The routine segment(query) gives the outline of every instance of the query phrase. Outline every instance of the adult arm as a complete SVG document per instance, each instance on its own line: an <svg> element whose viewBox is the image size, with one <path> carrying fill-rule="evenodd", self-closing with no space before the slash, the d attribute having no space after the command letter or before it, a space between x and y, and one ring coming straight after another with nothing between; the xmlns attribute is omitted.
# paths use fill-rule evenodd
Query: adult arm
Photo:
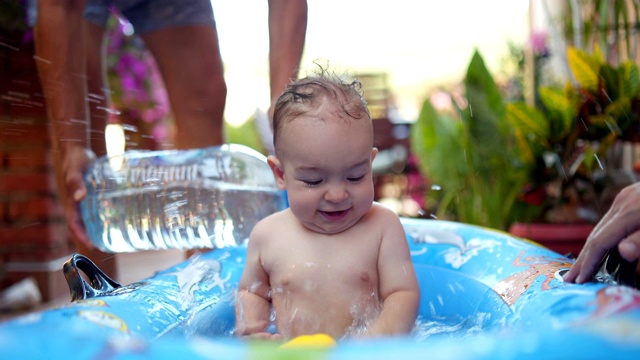
<svg viewBox="0 0 640 360"><path fill-rule="evenodd" d="M50 135L57 181L64 204L68 227L75 238L85 243L89 242L78 211L78 201L87 194L82 181L83 172L95 157L89 149L90 145L88 127L87 106L85 100L86 93L83 27L82 13L84 6L84 0L38 0L38 17L35 29L36 63L47 106L47 116L50 126Z"/></svg>
<svg viewBox="0 0 640 360"><path fill-rule="evenodd" d="M616 197L610 209L600 221L589 236L575 263L563 279L568 282L584 283L589 280L596 272L600 263L608 250L617 246L621 256L628 261L638 260L640 256L640 182L625 187Z"/></svg>

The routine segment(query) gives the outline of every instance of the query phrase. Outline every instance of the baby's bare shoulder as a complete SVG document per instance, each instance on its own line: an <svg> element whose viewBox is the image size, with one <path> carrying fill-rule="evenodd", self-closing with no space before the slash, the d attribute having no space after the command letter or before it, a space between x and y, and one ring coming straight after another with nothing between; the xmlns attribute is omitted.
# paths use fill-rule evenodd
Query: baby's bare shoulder
<svg viewBox="0 0 640 360"><path fill-rule="evenodd" d="M369 213L366 217L366 221L362 224L371 231L376 231L382 239L388 238L395 239L404 239L404 229L398 215L392 210L385 206L378 203L374 202Z"/></svg>
<svg viewBox="0 0 640 360"><path fill-rule="evenodd" d="M397 214L387 207L379 203L374 202L368 214L368 220L373 222L380 223L380 222L384 225L396 224L401 226L399 218Z"/></svg>
<svg viewBox="0 0 640 360"><path fill-rule="evenodd" d="M270 215L264 218L257 223L252 231L252 237L259 237L261 238L287 227L292 220L292 215L290 209L286 209Z"/></svg>

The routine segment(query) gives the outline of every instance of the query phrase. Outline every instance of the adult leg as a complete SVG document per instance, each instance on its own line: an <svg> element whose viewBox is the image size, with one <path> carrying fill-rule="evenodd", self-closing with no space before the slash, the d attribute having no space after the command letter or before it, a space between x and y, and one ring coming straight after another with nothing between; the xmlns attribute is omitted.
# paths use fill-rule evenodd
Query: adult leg
<svg viewBox="0 0 640 360"><path fill-rule="evenodd" d="M264 144L271 155L275 152L272 141L272 126L274 106L278 98L292 80L297 79L306 36L308 7L306 0L269 0L269 46L270 94L271 105L268 110L268 124L260 117L256 118L257 126Z"/></svg>
<svg viewBox="0 0 640 360"><path fill-rule="evenodd" d="M58 155L70 146L88 146L86 117L87 113L84 97L85 90L84 71L82 20L82 10L84 6L84 0L69 0L65 1L45 0L38 0L38 17L34 31L35 39L36 64L46 100L48 120L51 126L51 140L54 151Z"/></svg>
<svg viewBox="0 0 640 360"><path fill-rule="evenodd" d="M51 126L50 132L56 178L61 200L64 206L69 235L74 240L76 251L90 257L103 271L112 276L116 275L115 257L87 246L81 239L86 239L86 234L80 220L76 192L80 189L82 181L82 173L92 158L86 155L90 145L88 137L90 127L85 99L86 91L84 40L82 13L85 0L73 1L38 0L38 18L35 31L37 63L38 71L46 101L48 122Z"/></svg>
<svg viewBox="0 0 640 360"><path fill-rule="evenodd" d="M176 147L180 149L199 148L221 144L223 140L223 117L227 91L216 29L206 25L193 25L167 28L148 32L141 35L150 51L154 56L163 77L177 126Z"/></svg>
<svg viewBox="0 0 640 360"><path fill-rule="evenodd" d="M88 92L86 97L89 109L91 123L90 132L90 137L91 147L97 156L101 156L106 155L105 130L109 115L108 111L111 103L110 96L106 79L106 49L105 28L90 22L84 20L85 48L87 88Z"/></svg>
<svg viewBox="0 0 640 360"><path fill-rule="evenodd" d="M307 26L308 8L306 0L269 0L269 38L270 50L269 54L270 74L270 94L273 105L288 84L297 79L301 59L305 42L306 32Z"/></svg>

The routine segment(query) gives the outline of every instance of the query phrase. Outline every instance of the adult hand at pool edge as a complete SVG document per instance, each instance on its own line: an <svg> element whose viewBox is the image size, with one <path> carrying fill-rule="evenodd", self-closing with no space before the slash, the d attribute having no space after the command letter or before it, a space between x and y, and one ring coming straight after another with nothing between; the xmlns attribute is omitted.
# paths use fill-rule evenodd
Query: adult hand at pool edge
<svg viewBox="0 0 640 360"><path fill-rule="evenodd" d="M600 263L608 250L616 246L621 256L628 261L634 261L640 259L640 183L635 183L624 188L616 197L610 209L596 226L588 238L574 265L564 277L565 281L570 282L583 283L589 280L596 272Z"/></svg>

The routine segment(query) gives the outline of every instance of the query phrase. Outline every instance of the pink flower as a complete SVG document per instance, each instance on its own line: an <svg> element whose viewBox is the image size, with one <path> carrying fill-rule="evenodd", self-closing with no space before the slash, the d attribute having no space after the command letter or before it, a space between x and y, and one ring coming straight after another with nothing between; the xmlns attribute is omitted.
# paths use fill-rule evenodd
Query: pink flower
<svg viewBox="0 0 640 360"><path fill-rule="evenodd" d="M152 131L152 135L155 140L160 142L166 140L168 137L168 132L166 126L161 122L157 124L156 124L153 129Z"/></svg>
<svg viewBox="0 0 640 360"><path fill-rule="evenodd" d="M540 31L533 31L530 36L529 40L529 44L534 53L534 54L544 56L548 54L547 40L547 36L546 32Z"/></svg>
<svg viewBox="0 0 640 360"><path fill-rule="evenodd" d="M166 141L170 135L170 130L165 123L171 110L167 93L156 63L153 57L144 46L142 40L134 35L131 24L121 18L115 12L116 18L110 19L107 30L108 34L107 57L107 71L112 84L114 108L118 110L123 118L143 121L150 125L145 127L156 141Z"/></svg>

